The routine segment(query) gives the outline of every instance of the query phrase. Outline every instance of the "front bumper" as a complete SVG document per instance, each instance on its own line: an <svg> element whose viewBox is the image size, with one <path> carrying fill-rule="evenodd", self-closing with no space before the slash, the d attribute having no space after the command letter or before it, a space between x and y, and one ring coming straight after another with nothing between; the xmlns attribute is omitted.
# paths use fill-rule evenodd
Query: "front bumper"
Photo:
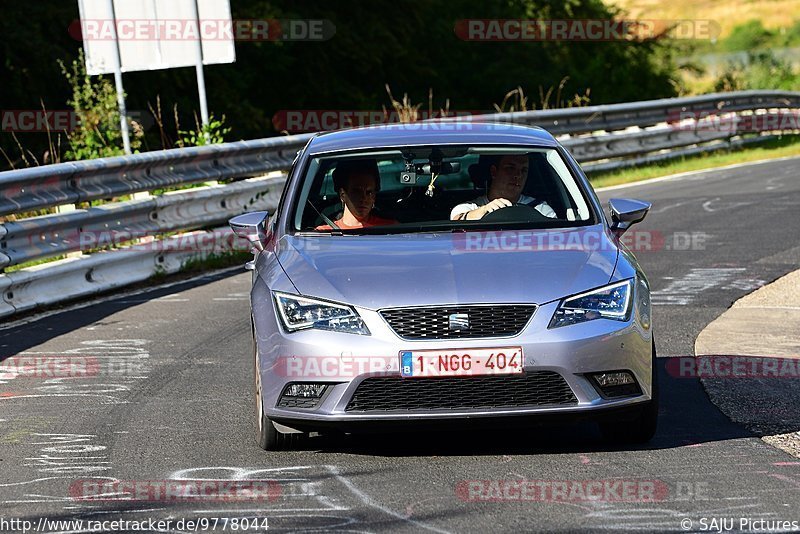
<svg viewBox="0 0 800 534"><path fill-rule="evenodd" d="M418 425L452 422L457 425L491 421L503 423L523 419L553 421L634 417L652 397L652 333L648 321L640 321L639 302L635 301L630 320L625 322L604 319L548 330L548 325L558 302L541 305L521 333L513 337L459 340L407 341L400 339L375 310L357 309L372 334L368 336L312 330L289 333L283 331L277 321L271 298L265 291L263 295L252 295L263 308L254 312L265 415L274 421L295 429L336 427L343 430L379 428L395 425ZM522 346L525 372L552 371L562 377L574 395L576 402L572 404L494 408L424 409L380 411L348 411L347 407L360 384L369 377L392 375L399 377L399 352L406 350L493 348L493 347ZM626 370L633 375L640 389L640 394L616 398L604 398L589 378L594 372ZM288 384L294 382L327 383L329 387L318 405L313 408L287 408L278 406L281 395ZM365 359L378 362L376 366L352 365ZM408 380L437 380L437 378L409 378Z"/></svg>

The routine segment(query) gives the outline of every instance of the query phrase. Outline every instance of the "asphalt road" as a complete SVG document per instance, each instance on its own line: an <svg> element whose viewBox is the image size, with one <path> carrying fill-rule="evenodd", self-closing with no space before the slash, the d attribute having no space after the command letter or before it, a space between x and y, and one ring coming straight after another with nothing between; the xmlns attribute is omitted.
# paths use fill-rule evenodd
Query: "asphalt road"
<svg viewBox="0 0 800 534"><path fill-rule="evenodd" d="M179 532L178 519L267 518L271 531L340 530L354 532L395 531L477 532L552 531L684 531L682 520L691 520L691 531L714 530L711 518L734 521L736 530L748 530L740 519L800 521L800 461L767 445L727 419L712 405L697 379L676 378L665 371L667 358L691 355L697 333L739 297L800 265L800 158L706 173L602 192L603 200L615 195L652 200L651 215L635 230L656 249L637 252L652 284L663 399L658 436L645 448L616 448L604 445L594 427L587 425L503 431L331 438L311 437L300 451L265 454L253 442L253 401L248 309L249 272L229 272L53 315L0 331L0 359L71 357L75 377L21 376L0 378L0 532L22 532L12 519L55 519L115 520L173 519L168 531ZM569 482L570 492L581 489L573 481L630 481L634 489L657 488L653 502L638 502L636 496L604 491L602 499L514 500L511 493L499 502L478 502L466 491L471 481L517 480ZM258 500L201 500L160 494L152 488L172 479L269 480L274 491ZM106 496L86 480L102 478L136 483L139 499L121 500L118 486L105 486ZM84 532L80 528L42 524L39 532ZM246 532L264 532L260 523Z"/></svg>

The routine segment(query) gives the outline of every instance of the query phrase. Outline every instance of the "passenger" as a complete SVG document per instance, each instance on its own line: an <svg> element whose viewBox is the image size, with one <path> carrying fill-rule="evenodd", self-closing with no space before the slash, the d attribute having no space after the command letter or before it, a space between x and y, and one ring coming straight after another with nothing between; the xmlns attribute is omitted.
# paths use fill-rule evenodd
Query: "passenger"
<svg viewBox="0 0 800 534"><path fill-rule="evenodd" d="M450 216L450 220L478 220L488 213L514 205L528 205L534 208L543 215L553 218L557 217L555 211L546 202L521 194L527 180L529 164L527 154L501 156L490 168L491 179L488 185L487 194L480 197L471 202L459 204L452 209Z"/></svg>
<svg viewBox="0 0 800 534"><path fill-rule="evenodd" d="M338 193L343 206L343 215L334 222L339 229L354 229L397 224L396 220L382 218L372 213L375 205L376 195L380 188L380 175L375 160L366 159L362 160L344 160L337 165L333 173L334 188ZM314 228L319 231L332 230L330 225L325 224Z"/></svg>

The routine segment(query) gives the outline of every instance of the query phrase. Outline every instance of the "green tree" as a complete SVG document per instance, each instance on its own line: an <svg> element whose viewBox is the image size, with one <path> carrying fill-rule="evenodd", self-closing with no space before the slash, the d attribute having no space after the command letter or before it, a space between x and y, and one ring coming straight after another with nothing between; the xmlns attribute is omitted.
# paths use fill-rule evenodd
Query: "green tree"
<svg viewBox="0 0 800 534"><path fill-rule="evenodd" d="M730 51L751 51L762 47L767 44L774 35L764 27L760 20L751 20L743 24L734 27L730 35L724 41L725 48Z"/></svg>
<svg viewBox="0 0 800 534"><path fill-rule="evenodd" d="M235 0L231 3L233 19L329 19L337 33L327 42L237 41L235 64L207 66L206 77L209 105L218 117L224 114L239 138L253 139L277 134L271 120L278 110L307 109L347 109L378 110L387 103L385 85L417 102L427 102L429 88L440 102L448 98L452 110L490 110L510 91L520 87L536 107L541 107L539 87L545 92L568 76L562 95L584 94L590 88L592 105L674 96L676 74L668 41L571 42L567 41L520 42L481 42L460 40L454 29L460 19L608 19L615 13L600 0L504 0L498 3L481 0L353 0L334 2L315 0ZM80 42L68 29L78 17L77 1L39 0L6 10L0 21L2 60L0 64L0 109L41 109L40 98L49 109L63 109L73 97L73 88L64 82L54 58L62 58L68 66L77 58ZM167 110L179 106L181 123L190 124L199 105L193 68L124 73L129 111L147 116L148 105L159 95ZM48 147L44 134L25 134L20 140L26 146ZM162 146L158 129L152 128L142 140L145 148ZM16 153L16 145L9 136L0 132L0 145Z"/></svg>
<svg viewBox="0 0 800 534"><path fill-rule="evenodd" d="M751 89L770 89L794 91L800 90L800 73L792 66L791 62L780 58L770 51L759 51L748 53L746 62L730 62L714 83L714 91L746 90Z"/></svg>

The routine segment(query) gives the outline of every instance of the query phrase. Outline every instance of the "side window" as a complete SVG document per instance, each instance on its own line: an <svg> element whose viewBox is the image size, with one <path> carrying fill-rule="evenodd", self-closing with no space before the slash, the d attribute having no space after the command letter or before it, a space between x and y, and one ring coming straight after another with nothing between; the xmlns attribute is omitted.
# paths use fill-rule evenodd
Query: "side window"
<svg viewBox="0 0 800 534"><path fill-rule="evenodd" d="M565 208L567 208L566 216L568 220L578 220L583 221L591 219L591 213L583 195L581 191L562 158L556 150L548 151L546 158L548 165L557 178L555 181L558 185L564 196L567 200Z"/></svg>

